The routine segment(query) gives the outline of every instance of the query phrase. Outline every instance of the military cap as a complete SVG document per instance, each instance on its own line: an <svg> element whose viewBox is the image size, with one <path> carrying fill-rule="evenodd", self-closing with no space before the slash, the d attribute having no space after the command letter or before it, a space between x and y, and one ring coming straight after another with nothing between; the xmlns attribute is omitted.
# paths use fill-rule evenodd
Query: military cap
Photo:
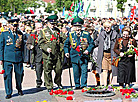
<svg viewBox="0 0 138 102"><path fill-rule="evenodd" d="M58 16L56 15L53 15L49 16L45 19L51 23L58 23L56 22L58 18Z"/></svg>
<svg viewBox="0 0 138 102"><path fill-rule="evenodd" d="M125 17L122 19L125 21L127 21L127 18Z"/></svg>
<svg viewBox="0 0 138 102"><path fill-rule="evenodd" d="M74 25L82 25L84 22L84 20L80 18L76 18L72 20L71 24Z"/></svg>
<svg viewBox="0 0 138 102"><path fill-rule="evenodd" d="M13 26L17 26L19 21L19 19L9 19L8 22L9 23L13 25Z"/></svg>
<svg viewBox="0 0 138 102"><path fill-rule="evenodd" d="M138 19L136 18L134 18L134 21L138 21Z"/></svg>

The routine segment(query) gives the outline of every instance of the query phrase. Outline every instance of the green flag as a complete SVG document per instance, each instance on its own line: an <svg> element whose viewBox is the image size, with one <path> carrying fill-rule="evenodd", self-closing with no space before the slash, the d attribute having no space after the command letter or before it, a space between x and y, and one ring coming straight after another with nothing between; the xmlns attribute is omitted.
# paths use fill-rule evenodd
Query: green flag
<svg viewBox="0 0 138 102"><path fill-rule="evenodd" d="M89 13L88 12L91 5L91 3L89 3L89 4L86 11L86 17L87 17Z"/></svg>

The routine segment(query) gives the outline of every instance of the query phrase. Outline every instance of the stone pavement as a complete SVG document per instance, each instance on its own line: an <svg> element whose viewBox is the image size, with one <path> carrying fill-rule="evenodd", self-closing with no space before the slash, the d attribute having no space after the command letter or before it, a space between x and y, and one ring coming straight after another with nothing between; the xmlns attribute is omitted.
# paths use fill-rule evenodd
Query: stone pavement
<svg viewBox="0 0 138 102"><path fill-rule="evenodd" d="M23 90L24 96L18 96L17 91L15 88L15 77L13 72L13 95L11 99L5 99L5 95L4 86L3 76L1 74L0 77L0 102L41 102L45 100L45 101L50 102L122 102L121 96L121 95L116 96L116 98L114 97L96 98L84 96L81 90L75 90L75 94L73 96L75 99L72 101L66 101L66 99L62 97L58 97L50 96L43 84L41 88L36 88L36 81L35 71L30 69L31 68L25 68L24 66L25 76L24 74L23 86ZM62 79L62 83L65 89L66 88L70 88L69 71L69 69L65 69L64 71L63 69ZM93 74L90 71L88 74L88 86L94 86L96 83L96 81ZM123 102L138 102L137 98L132 100L124 100ZM114 77L112 84L114 85L118 85L118 83L116 81L117 77ZM72 83L74 87L73 71L71 67L71 71ZM137 85L138 83L138 79L137 79L137 82L133 83L138 89ZM54 72L52 72L52 75L55 76ZM56 87L58 86L54 84L54 87ZM138 63L136 63L136 67L138 65ZM137 69L138 68L136 68L136 72L138 72ZM101 73L101 78L103 77ZM137 75L136 73L137 77L138 78L138 73ZM42 79L44 78L42 75ZM102 84L103 84L102 80L101 83Z"/></svg>

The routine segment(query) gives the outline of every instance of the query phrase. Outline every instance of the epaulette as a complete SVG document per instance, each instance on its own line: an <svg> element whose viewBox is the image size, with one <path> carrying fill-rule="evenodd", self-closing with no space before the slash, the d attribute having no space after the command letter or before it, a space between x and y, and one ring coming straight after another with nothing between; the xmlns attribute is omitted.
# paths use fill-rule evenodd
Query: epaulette
<svg viewBox="0 0 138 102"><path fill-rule="evenodd" d="M83 31L83 33L88 35L89 33L87 31Z"/></svg>
<svg viewBox="0 0 138 102"><path fill-rule="evenodd" d="M75 32L73 31L72 31L68 33L70 33L71 34Z"/></svg>
<svg viewBox="0 0 138 102"><path fill-rule="evenodd" d="M7 32L9 30L3 30L5 31L1 31L3 32Z"/></svg>

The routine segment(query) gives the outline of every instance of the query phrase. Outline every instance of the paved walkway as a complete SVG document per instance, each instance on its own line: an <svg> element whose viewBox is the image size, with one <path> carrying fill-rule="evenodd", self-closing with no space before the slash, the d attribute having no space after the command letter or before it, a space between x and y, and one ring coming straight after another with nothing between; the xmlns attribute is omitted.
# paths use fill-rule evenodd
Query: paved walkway
<svg viewBox="0 0 138 102"><path fill-rule="evenodd" d="M65 98L61 97L58 97L50 96L43 84L41 88L36 88L36 84L35 79L36 81L35 71L30 69L31 68L24 68L25 73L23 83L23 88L24 96L18 96L17 91L15 88L15 77L13 72L13 95L11 99L6 100L5 97L4 85L3 81L3 77L4 76L0 75L0 102L38 102L36 101L40 102L44 101L44 100L48 102L66 102ZM83 92L82 94L81 90L75 90L75 94L72 96L76 98L72 101L70 102L121 102L122 98L116 99L112 97L100 98L95 98L83 96ZM65 89L66 88L70 88L69 71L70 70L66 69L64 71L63 69L62 79L62 83ZM93 74L90 71L88 74L88 86L94 86L96 83L96 81ZM117 77L114 77L112 84L114 85L118 85L116 81ZM74 87L73 71L71 67L71 69L72 83ZM138 100L126 100L123 102L129 102L131 101L138 102ZM138 80L137 78L137 82L132 84L138 85ZM52 72L52 75L55 76L54 72ZM54 84L54 87L56 87L58 86ZM101 78L103 77L101 73ZM136 74L137 76L138 79L138 74ZM102 84L103 84L102 80L101 83ZM43 80L43 75L42 78ZM71 101L66 101L69 102ZM136 64L137 66L137 63Z"/></svg>

